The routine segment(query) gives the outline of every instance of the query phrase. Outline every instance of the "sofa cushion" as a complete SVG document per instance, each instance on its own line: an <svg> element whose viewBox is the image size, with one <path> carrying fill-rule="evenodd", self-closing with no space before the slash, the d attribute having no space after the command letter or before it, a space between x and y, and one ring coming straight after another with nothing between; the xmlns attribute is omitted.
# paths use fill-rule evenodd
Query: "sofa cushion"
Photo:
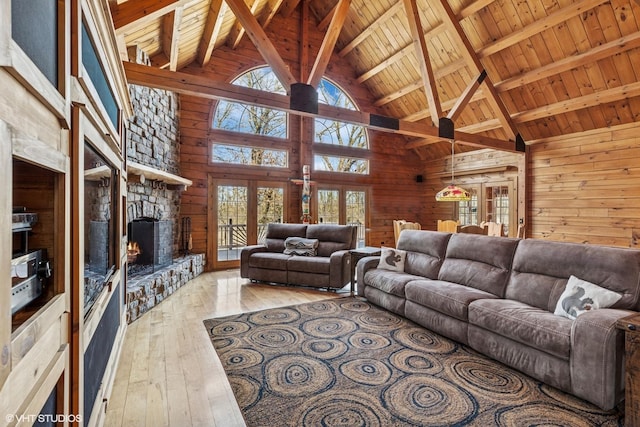
<svg viewBox="0 0 640 427"><path fill-rule="evenodd" d="M478 299L487 298L497 298L495 295L481 290L454 283L435 280L415 280L408 283L405 288L406 299L444 314L464 321L468 321L468 307L470 303Z"/></svg>
<svg viewBox="0 0 640 427"><path fill-rule="evenodd" d="M299 237L289 237L285 239L285 248L283 253L289 255L312 256L317 256L317 249L319 241L316 239L311 239Z"/></svg>
<svg viewBox="0 0 640 427"><path fill-rule="evenodd" d="M254 268L271 269L282 270L286 270L287 266L287 261L292 256L281 253L265 252L258 252L252 254L249 258L249 266Z"/></svg>
<svg viewBox="0 0 640 427"><path fill-rule="evenodd" d="M555 315L559 315L574 320L577 316L591 310L610 307L622 297L619 294L578 278L572 275L569 280L564 291L560 297L556 306Z"/></svg>
<svg viewBox="0 0 640 427"><path fill-rule="evenodd" d="M287 270L292 271L323 274L329 274L330 270L330 257L319 257L297 256L292 256L287 261Z"/></svg>
<svg viewBox="0 0 640 427"><path fill-rule="evenodd" d="M432 279L437 279L439 271L446 254L447 243L451 237L450 233L416 230L403 230L400 236L396 247L407 252L404 270L407 273Z"/></svg>
<svg viewBox="0 0 640 427"><path fill-rule="evenodd" d="M265 238L265 245L270 252L283 252L285 248L285 240L289 237L305 237L306 235L307 225L303 224L273 223L268 223Z"/></svg>
<svg viewBox="0 0 640 427"><path fill-rule="evenodd" d="M312 239L319 239L318 252L318 256L328 257L333 253L340 250L345 250L355 248L355 227L346 225L324 224L315 224L307 226L306 237Z"/></svg>
<svg viewBox="0 0 640 427"><path fill-rule="evenodd" d="M422 277L383 269L373 269L367 271L364 276L364 280L368 287L372 287L380 290L386 293L405 298L405 285L412 280L420 279Z"/></svg>
<svg viewBox="0 0 640 427"><path fill-rule="evenodd" d="M570 276L572 275L623 295L611 308L640 310L640 251L626 248L618 248L584 244L548 241L537 239L525 239L520 242L514 257L511 276L505 294L507 298L523 302L553 312Z"/></svg>
<svg viewBox="0 0 640 427"><path fill-rule="evenodd" d="M402 250L391 248L382 247L381 252L380 259L378 264L378 268L394 271L400 272L404 272L404 268L406 256L407 252Z"/></svg>
<svg viewBox="0 0 640 427"><path fill-rule="evenodd" d="M489 292L499 297L503 297L509 275L514 254L520 240L508 238L459 233L452 235L447 246L446 255L438 276L439 280L456 283Z"/></svg>
<svg viewBox="0 0 640 427"><path fill-rule="evenodd" d="M571 335L572 321L564 317L556 316L545 310L516 301L501 299L486 299L473 301L469 306L469 323L510 339L545 352L568 361L571 350Z"/></svg>

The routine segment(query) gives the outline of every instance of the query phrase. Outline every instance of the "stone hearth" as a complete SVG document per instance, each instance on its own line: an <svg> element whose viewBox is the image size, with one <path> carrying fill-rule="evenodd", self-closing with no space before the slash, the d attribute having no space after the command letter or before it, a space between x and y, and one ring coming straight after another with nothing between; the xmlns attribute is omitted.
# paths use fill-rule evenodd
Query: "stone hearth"
<svg viewBox="0 0 640 427"><path fill-rule="evenodd" d="M131 323L147 311L158 304L190 280L194 278L203 272L205 262L205 258L204 254L194 254L174 259L172 264L158 269L151 274L130 277L127 281L126 303L127 311L127 323Z"/></svg>

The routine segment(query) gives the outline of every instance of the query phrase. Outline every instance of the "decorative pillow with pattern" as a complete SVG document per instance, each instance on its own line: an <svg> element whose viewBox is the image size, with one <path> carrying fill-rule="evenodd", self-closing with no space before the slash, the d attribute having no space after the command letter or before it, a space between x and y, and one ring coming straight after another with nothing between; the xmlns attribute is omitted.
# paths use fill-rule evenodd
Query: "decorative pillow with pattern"
<svg viewBox="0 0 640 427"><path fill-rule="evenodd" d="M319 241L318 239L311 239L299 237L288 237L285 241L285 248L283 253L289 255L312 256L316 256L318 247Z"/></svg>
<svg viewBox="0 0 640 427"><path fill-rule="evenodd" d="M610 307L616 303L622 296L617 293L573 276L571 276L556 306L554 314L569 318L573 320L579 315L591 310Z"/></svg>
<svg viewBox="0 0 640 427"><path fill-rule="evenodd" d="M378 268L401 272L405 271L404 270L404 266L406 257L406 251L393 248L381 247L381 253L380 260L378 266Z"/></svg>

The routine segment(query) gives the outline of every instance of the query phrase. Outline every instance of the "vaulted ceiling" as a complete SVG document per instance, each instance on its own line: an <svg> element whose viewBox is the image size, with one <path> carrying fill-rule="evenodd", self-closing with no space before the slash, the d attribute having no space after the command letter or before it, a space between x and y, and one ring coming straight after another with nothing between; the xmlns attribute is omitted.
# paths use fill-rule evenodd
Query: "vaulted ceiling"
<svg viewBox="0 0 640 427"><path fill-rule="evenodd" d="M375 98L374 107L385 116L398 120L400 133L404 133L407 147L424 157L448 154L450 148L437 134L441 117L455 122L456 139L469 149L484 147L515 149L517 140L534 143L547 137L640 121L640 5L634 0L219 0L111 0L110 4L119 47L125 59L127 46L136 45L149 55L154 67L177 73L190 64L208 65L216 48L236 48L244 36L249 38L282 80L293 79L265 32L278 14L287 18L299 7L306 8L315 26L326 35L307 82L313 86L314 70L322 72L332 54L347 59L354 69L356 82L365 86ZM425 126L416 131L412 124Z"/></svg>

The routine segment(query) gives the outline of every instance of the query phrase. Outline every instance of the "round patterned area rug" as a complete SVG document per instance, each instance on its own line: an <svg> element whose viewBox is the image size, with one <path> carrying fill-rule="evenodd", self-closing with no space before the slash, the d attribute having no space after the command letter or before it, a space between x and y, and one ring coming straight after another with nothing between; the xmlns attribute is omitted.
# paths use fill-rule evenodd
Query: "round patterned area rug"
<svg viewBox="0 0 640 427"><path fill-rule="evenodd" d="M547 386L529 377L477 353L471 349L427 330L401 317L356 298L347 297L226 317L204 321L248 426L382 426L524 426L535 425L558 426L622 426L625 417L617 411L607 412L572 396Z"/></svg>

